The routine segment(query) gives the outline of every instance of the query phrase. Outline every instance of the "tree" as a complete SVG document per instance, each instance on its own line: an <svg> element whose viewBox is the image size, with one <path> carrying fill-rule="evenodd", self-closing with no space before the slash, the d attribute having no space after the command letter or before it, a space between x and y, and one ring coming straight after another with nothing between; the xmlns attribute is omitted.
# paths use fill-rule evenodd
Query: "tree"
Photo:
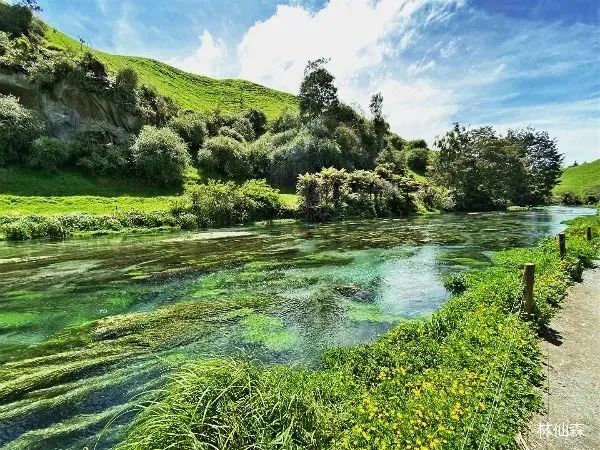
<svg viewBox="0 0 600 450"><path fill-rule="evenodd" d="M169 186L179 186L183 184L185 170L189 164L189 157L186 145L182 138L169 128L156 128L148 125L143 127L133 146L132 151L135 168L141 177L156 185Z"/></svg>
<svg viewBox="0 0 600 450"><path fill-rule="evenodd" d="M557 152L555 140L549 138L548 134L530 129L509 131L505 136L499 135L490 126L469 130L456 124L451 130L435 143L439 151L434 161L433 175L438 183L454 191L457 208L466 210L503 208L511 204L522 205L543 204L549 199L551 190L560 175L560 165L563 157Z"/></svg>
<svg viewBox="0 0 600 450"><path fill-rule="evenodd" d="M334 84L335 77L324 67L328 60L324 58L319 59L308 62L304 72L304 76L300 88L300 107L301 117L309 119L314 118L332 109L338 104L337 89Z"/></svg>
<svg viewBox="0 0 600 450"><path fill-rule="evenodd" d="M24 162L28 155L31 143L38 137L43 134L45 127L42 117L36 112L23 107L15 96L4 96L0 95L0 163L19 163Z"/></svg>
<svg viewBox="0 0 600 450"><path fill-rule="evenodd" d="M547 132L543 131L537 131L530 127L518 130L509 130L506 140L516 146L520 156L523 160L526 172L528 190L525 199L526 204L539 204L546 203L550 199L552 188L557 184L562 172L561 166L563 161L563 157L558 151L555 139L550 138Z"/></svg>
<svg viewBox="0 0 600 450"><path fill-rule="evenodd" d="M385 120L383 113L383 97L381 93L377 93L372 96L369 106L371 112L373 116L373 128L377 137L378 147L379 150L383 149L384 145L384 140L385 136L389 129L389 126Z"/></svg>

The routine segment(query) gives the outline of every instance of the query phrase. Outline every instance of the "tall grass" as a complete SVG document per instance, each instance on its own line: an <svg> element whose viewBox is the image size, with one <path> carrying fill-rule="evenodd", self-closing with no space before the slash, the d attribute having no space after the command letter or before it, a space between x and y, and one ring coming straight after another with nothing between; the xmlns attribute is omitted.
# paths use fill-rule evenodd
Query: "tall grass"
<svg viewBox="0 0 600 450"><path fill-rule="evenodd" d="M600 220L597 216L575 220L569 229L567 259L560 260L555 240L550 239L531 249L517 249L500 252L490 268L473 273L463 280L465 291L452 297L440 310L425 319L403 322L373 344L325 351L321 368L315 371L281 366L264 367L256 363L221 359L193 364L177 375L155 401L140 413L121 448L132 449L194 448L203 449L415 449L518 448L514 436L526 425L528 417L540 406L539 388L542 378L537 332L546 325L561 303L567 288L600 252ZM535 311L533 317L525 317L519 309L522 296L521 273L524 262L536 263ZM594 240L587 243L582 230L589 225L594 227Z"/></svg>

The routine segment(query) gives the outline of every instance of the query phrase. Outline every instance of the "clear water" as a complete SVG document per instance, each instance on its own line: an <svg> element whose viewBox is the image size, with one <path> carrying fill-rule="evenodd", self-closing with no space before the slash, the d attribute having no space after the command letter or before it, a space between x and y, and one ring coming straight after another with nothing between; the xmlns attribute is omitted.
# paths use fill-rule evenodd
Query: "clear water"
<svg viewBox="0 0 600 450"><path fill-rule="evenodd" d="M102 237L54 242L0 243L0 446L19 448L108 448L119 438L132 414L130 410L139 395L161 386L168 374L188 360L219 355L243 355L269 362L317 365L322 348L372 341L402 319L424 316L439 308L449 296L443 286L444 277L453 272L487 265L493 252L503 248L533 245L543 236L561 232L564 220L596 211L583 208L554 207L522 212L422 216L398 220L344 222L311 226L279 225L207 232L184 232Z"/></svg>

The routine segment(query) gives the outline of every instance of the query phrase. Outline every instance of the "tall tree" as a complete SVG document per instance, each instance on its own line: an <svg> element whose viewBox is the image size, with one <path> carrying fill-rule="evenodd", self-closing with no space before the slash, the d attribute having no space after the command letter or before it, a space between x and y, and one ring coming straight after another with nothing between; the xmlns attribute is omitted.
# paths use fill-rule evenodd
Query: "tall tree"
<svg viewBox="0 0 600 450"><path fill-rule="evenodd" d="M304 72L304 76L300 88L300 108L301 116L305 119L312 119L324 113L338 105L337 89L334 84L335 77L324 67L329 60L324 58L319 59L308 62Z"/></svg>
<svg viewBox="0 0 600 450"><path fill-rule="evenodd" d="M372 96L369 106L372 116L373 114L373 128L375 133L377 137L378 145L378 150L380 151L384 148L385 144L385 135L389 129L389 125L387 123L383 114L383 97L381 93L377 93Z"/></svg>

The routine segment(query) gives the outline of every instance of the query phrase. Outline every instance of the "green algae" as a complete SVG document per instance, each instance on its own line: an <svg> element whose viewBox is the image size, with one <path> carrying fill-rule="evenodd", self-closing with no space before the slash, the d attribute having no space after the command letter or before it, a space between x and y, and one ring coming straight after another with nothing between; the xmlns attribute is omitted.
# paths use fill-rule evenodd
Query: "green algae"
<svg viewBox="0 0 600 450"><path fill-rule="evenodd" d="M402 319L400 316L384 313L379 305L375 304L366 304L364 303L351 301L348 305L348 318L353 321L359 322L363 321L372 322L395 323Z"/></svg>
<svg viewBox="0 0 600 450"><path fill-rule="evenodd" d="M249 343L262 345L271 350L280 352L291 349L298 340L297 334L293 331L286 328L282 320L276 317L259 314L252 314L243 319L240 323L243 327L242 334L242 338L245 342Z"/></svg>
<svg viewBox="0 0 600 450"><path fill-rule="evenodd" d="M40 315L38 313L28 312L5 312L0 314L0 330L7 329L12 329L26 327L39 323L41 319Z"/></svg>

